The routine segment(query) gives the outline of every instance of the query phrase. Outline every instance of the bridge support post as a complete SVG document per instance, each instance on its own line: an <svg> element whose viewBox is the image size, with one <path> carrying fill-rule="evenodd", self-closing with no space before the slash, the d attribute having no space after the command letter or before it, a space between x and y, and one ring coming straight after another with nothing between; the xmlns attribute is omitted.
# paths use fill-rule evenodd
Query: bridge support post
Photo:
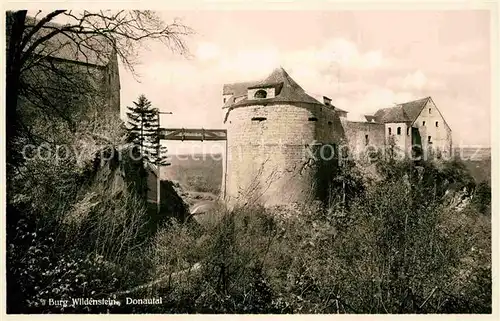
<svg viewBox="0 0 500 321"><path fill-rule="evenodd" d="M223 201L227 200L226 199L226 192L227 180L227 176L228 148L228 144L227 139L224 144L224 148L222 154L222 179L221 184L220 199Z"/></svg>
<svg viewBox="0 0 500 321"><path fill-rule="evenodd" d="M157 177L156 182L157 188L156 186L157 198L157 214L160 214L161 210L161 178L160 174L161 174L160 170L160 166L158 166L157 169Z"/></svg>

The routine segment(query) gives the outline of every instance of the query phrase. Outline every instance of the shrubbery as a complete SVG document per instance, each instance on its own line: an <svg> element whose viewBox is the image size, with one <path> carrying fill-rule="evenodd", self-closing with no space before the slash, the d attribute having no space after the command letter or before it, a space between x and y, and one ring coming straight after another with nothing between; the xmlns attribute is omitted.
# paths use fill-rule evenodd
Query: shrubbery
<svg viewBox="0 0 500 321"><path fill-rule="evenodd" d="M7 227L8 313L82 312L106 312L108 308L84 307L76 309L47 306L46 301L51 298L105 297L112 293L146 281L149 261L140 259L142 248L151 236L149 225L151 219L145 209L145 202L139 191L144 183L132 174L141 175L141 166L125 158L121 161L100 159L102 146L106 144L109 153L123 142L124 132L118 119L102 117L80 122L76 132L62 132L60 136L52 136L52 143L46 146L54 151L57 145L70 147L77 146L79 154L71 154L63 161L55 157L34 157L25 161L12 179L8 192Z"/></svg>
<svg viewBox="0 0 500 321"><path fill-rule="evenodd" d="M219 210L219 220L205 225L205 234L199 238L184 226L172 227L157 239L157 248L170 263L155 262L158 270L168 267L164 272L168 274L201 263L201 269L190 272L189 277L175 283L162 283L156 286L154 292L164 296L169 303L157 308L160 312L259 313L482 313L491 313L491 270L490 225L489 218L480 214L472 202L461 211L444 203L446 193L471 187L469 177L457 174L463 169L455 164L446 164L441 169L429 164L416 168L407 163L386 164L382 180L373 184L353 202L343 215L328 209L311 211L306 208L301 209L299 214L282 219L271 209L247 208L224 212Z"/></svg>
<svg viewBox="0 0 500 321"><path fill-rule="evenodd" d="M8 210L17 219L8 221L9 312L33 312L216 313L491 313L491 233L490 216L481 214L490 201L490 189L485 183L477 186L459 163L413 165L406 162L379 163L380 179L368 183L354 166L343 167L338 180L331 187L329 204L317 207L307 203L301 206L266 209L256 206L228 210L223 206L218 207L199 224L194 221L161 223L158 231L151 229L139 186L131 185L122 174L130 164L120 162L99 168L97 172L45 165L51 178L33 194L20 193ZM163 304L151 306L85 307L49 307L42 302L50 297L63 298L80 297L107 298L115 296L119 299L126 297L162 297ZM457 193L464 204L457 206L449 198ZM51 194L57 201L47 202Z"/></svg>

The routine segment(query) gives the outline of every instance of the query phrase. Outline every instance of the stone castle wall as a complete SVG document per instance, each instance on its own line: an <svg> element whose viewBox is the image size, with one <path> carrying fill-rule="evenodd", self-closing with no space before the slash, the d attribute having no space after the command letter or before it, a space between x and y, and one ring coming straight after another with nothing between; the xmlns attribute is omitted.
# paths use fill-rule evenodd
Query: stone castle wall
<svg viewBox="0 0 500 321"><path fill-rule="evenodd" d="M392 143L394 148L394 152L401 157L410 155L411 151L411 126L405 123L386 123L385 126L386 134L385 144L389 147ZM389 135L389 128L391 133ZM399 133L397 132L399 128Z"/></svg>
<svg viewBox="0 0 500 321"><path fill-rule="evenodd" d="M356 160L363 160L367 156L374 156L373 152L377 151L384 155L388 146L388 137L393 137L397 147L395 151L400 151L404 154L412 150L412 128L404 123L393 123L357 122L339 118L333 108L321 104L301 103L256 103L252 105L225 109L225 126L227 130L227 148L223 171L222 195L230 206L237 204L260 204L265 206L282 205L294 203L306 203L313 200L327 200L331 180L335 177L338 166L339 147L343 148L347 145L349 154L354 156ZM451 131L433 104L426 107L416 122L416 127L422 136L422 144L425 149L427 136L431 136L434 147L445 149L451 148ZM433 108L428 116L428 108ZM420 124L425 120L425 127Z"/></svg>
<svg viewBox="0 0 500 321"><path fill-rule="evenodd" d="M226 199L229 204L246 203L257 203L267 206L288 204L295 202L302 203L322 197L325 190L325 178L332 177L331 171L335 170L336 163L331 146L338 146L343 136L343 129L338 117L332 109L323 105L301 103L256 105L236 108L227 112L225 124L227 129L227 169L224 187Z"/></svg>
<svg viewBox="0 0 500 321"><path fill-rule="evenodd" d="M355 157L363 157L367 152L371 152L377 149L380 150L384 148L385 144L385 125L379 123L344 121L343 124L350 154L355 155Z"/></svg>
<svg viewBox="0 0 500 321"><path fill-rule="evenodd" d="M436 151L441 152L446 157L450 157L452 150L452 136L450 128L432 101L429 101L418 117L413 126L418 128L421 138L422 147L424 151L428 150L431 146ZM429 144L429 135L431 140L431 144Z"/></svg>
<svg viewBox="0 0 500 321"><path fill-rule="evenodd" d="M114 111L120 112L120 82L118 62L116 54L112 54L109 62L105 69L105 80L103 83L102 87L105 91L109 106Z"/></svg>

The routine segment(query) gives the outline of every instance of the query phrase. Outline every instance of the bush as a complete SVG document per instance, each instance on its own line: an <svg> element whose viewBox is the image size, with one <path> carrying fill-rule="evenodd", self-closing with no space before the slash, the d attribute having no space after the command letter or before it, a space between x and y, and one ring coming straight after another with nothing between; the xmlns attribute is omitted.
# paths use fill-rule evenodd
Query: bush
<svg viewBox="0 0 500 321"><path fill-rule="evenodd" d="M220 211L218 219L207 225L201 238L194 234L185 226L179 225L162 236L163 242L157 241L157 251L166 259L157 261L155 270L170 273L200 264L201 268L191 272L190 277L156 287L154 291L164 296L168 304L156 308L158 312L247 313L448 313L452 312L491 313L491 274L490 221L469 205L461 212L443 203L443 195L456 184L467 186L467 179L455 174L453 167L444 170L429 164L422 164L417 168L396 161L381 181L370 184L362 195L354 199L342 216L324 209L299 208L300 215L278 215L273 210L260 208L239 208L232 211ZM452 171L447 182L443 182L443 172Z"/></svg>
<svg viewBox="0 0 500 321"><path fill-rule="evenodd" d="M485 214L490 210L491 204L491 188L489 184L484 181L477 185L475 192L473 200L474 205L476 206L480 213Z"/></svg>
<svg viewBox="0 0 500 321"><path fill-rule="evenodd" d="M145 211L145 199L140 195L144 182L139 179L141 166L126 159L113 159L101 162L102 143L108 143L107 153L121 143L123 131L114 117L106 118L101 115L100 119L87 119L80 122L76 132L62 132L60 136L51 137L54 143L68 144L80 147L76 154L71 154L64 162L54 156L44 158L36 157L26 161L12 180L8 190L7 229L8 309L10 313L43 312L91 312L87 309L61 308L42 304L47 298L83 297L100 298L146 281L149 261L142 258L143 248L157 228L151 226L151 219ZM94 312L108 312L107 308L89 307Z"/></svg>
<svg viewBox="0 0 500 321"><path fill-rule="evenodd" d="M7 236L9 313L83 312L160 313L491 313L491 227L489 215L479 215L482 204L489 204L491 192L487 184L475 186L464 167L455 162L441 164L400 162L378 163L381 179L368 183L351 163L343 167L331 186L328 207L303 206L268 209L260 207L214 208L201 226L192 220L186 222L153 220L146 213L140 169L126 159L121 161L113 160L95 168L91 161L81 168L48 162L28 163L29 169L35 169L31 179L28 174L25 188L18 182L15 197L10 197ZM164 304L155 306L85 307L49 307L42 302L50 297L64 298L80 297L107 298L116 294L122 299L128 289L131 297L162 297ZM473 197L473 202L460 209L447 204L446 196L464 190Z"/></svg>

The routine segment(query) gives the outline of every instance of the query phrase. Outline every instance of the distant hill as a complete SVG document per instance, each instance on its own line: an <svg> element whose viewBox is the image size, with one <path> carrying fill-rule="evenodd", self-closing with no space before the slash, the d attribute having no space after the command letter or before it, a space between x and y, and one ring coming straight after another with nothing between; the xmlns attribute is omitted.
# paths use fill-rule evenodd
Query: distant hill
<svg viewBox="0 0 500 321"><path fill-rule="evenodd" d="M222 179L222 155L218 154L196 154L194 155L172 155L169 159L170 164L172 165L162 168L162 178L170 180L178 181L185 190L191 191L212 193L218 195L220 191Z"/></svg>
<svg viewBox="0 0 500 321"><path fill-rule="evenodd" d="M455 156L461 156L462 161L463 160L468 160L477 161L482 160L491 159L491 148L487 147L454 147L453 151Z"/></svg>
<svg viewBox="0 0 500 321"><path fill-rule="evenodd" d="M172 155L170 159L171 166L162 168L162 178L179 182L184 190L194 192L210 193L218 195L220 191L222 179L222 155L218 154L197 154L195 155ZM461 159L478 183L484 181L491 182L491 148L478 148L469 147L461 149L454 148L455 155L462 155Z"/></svg>

